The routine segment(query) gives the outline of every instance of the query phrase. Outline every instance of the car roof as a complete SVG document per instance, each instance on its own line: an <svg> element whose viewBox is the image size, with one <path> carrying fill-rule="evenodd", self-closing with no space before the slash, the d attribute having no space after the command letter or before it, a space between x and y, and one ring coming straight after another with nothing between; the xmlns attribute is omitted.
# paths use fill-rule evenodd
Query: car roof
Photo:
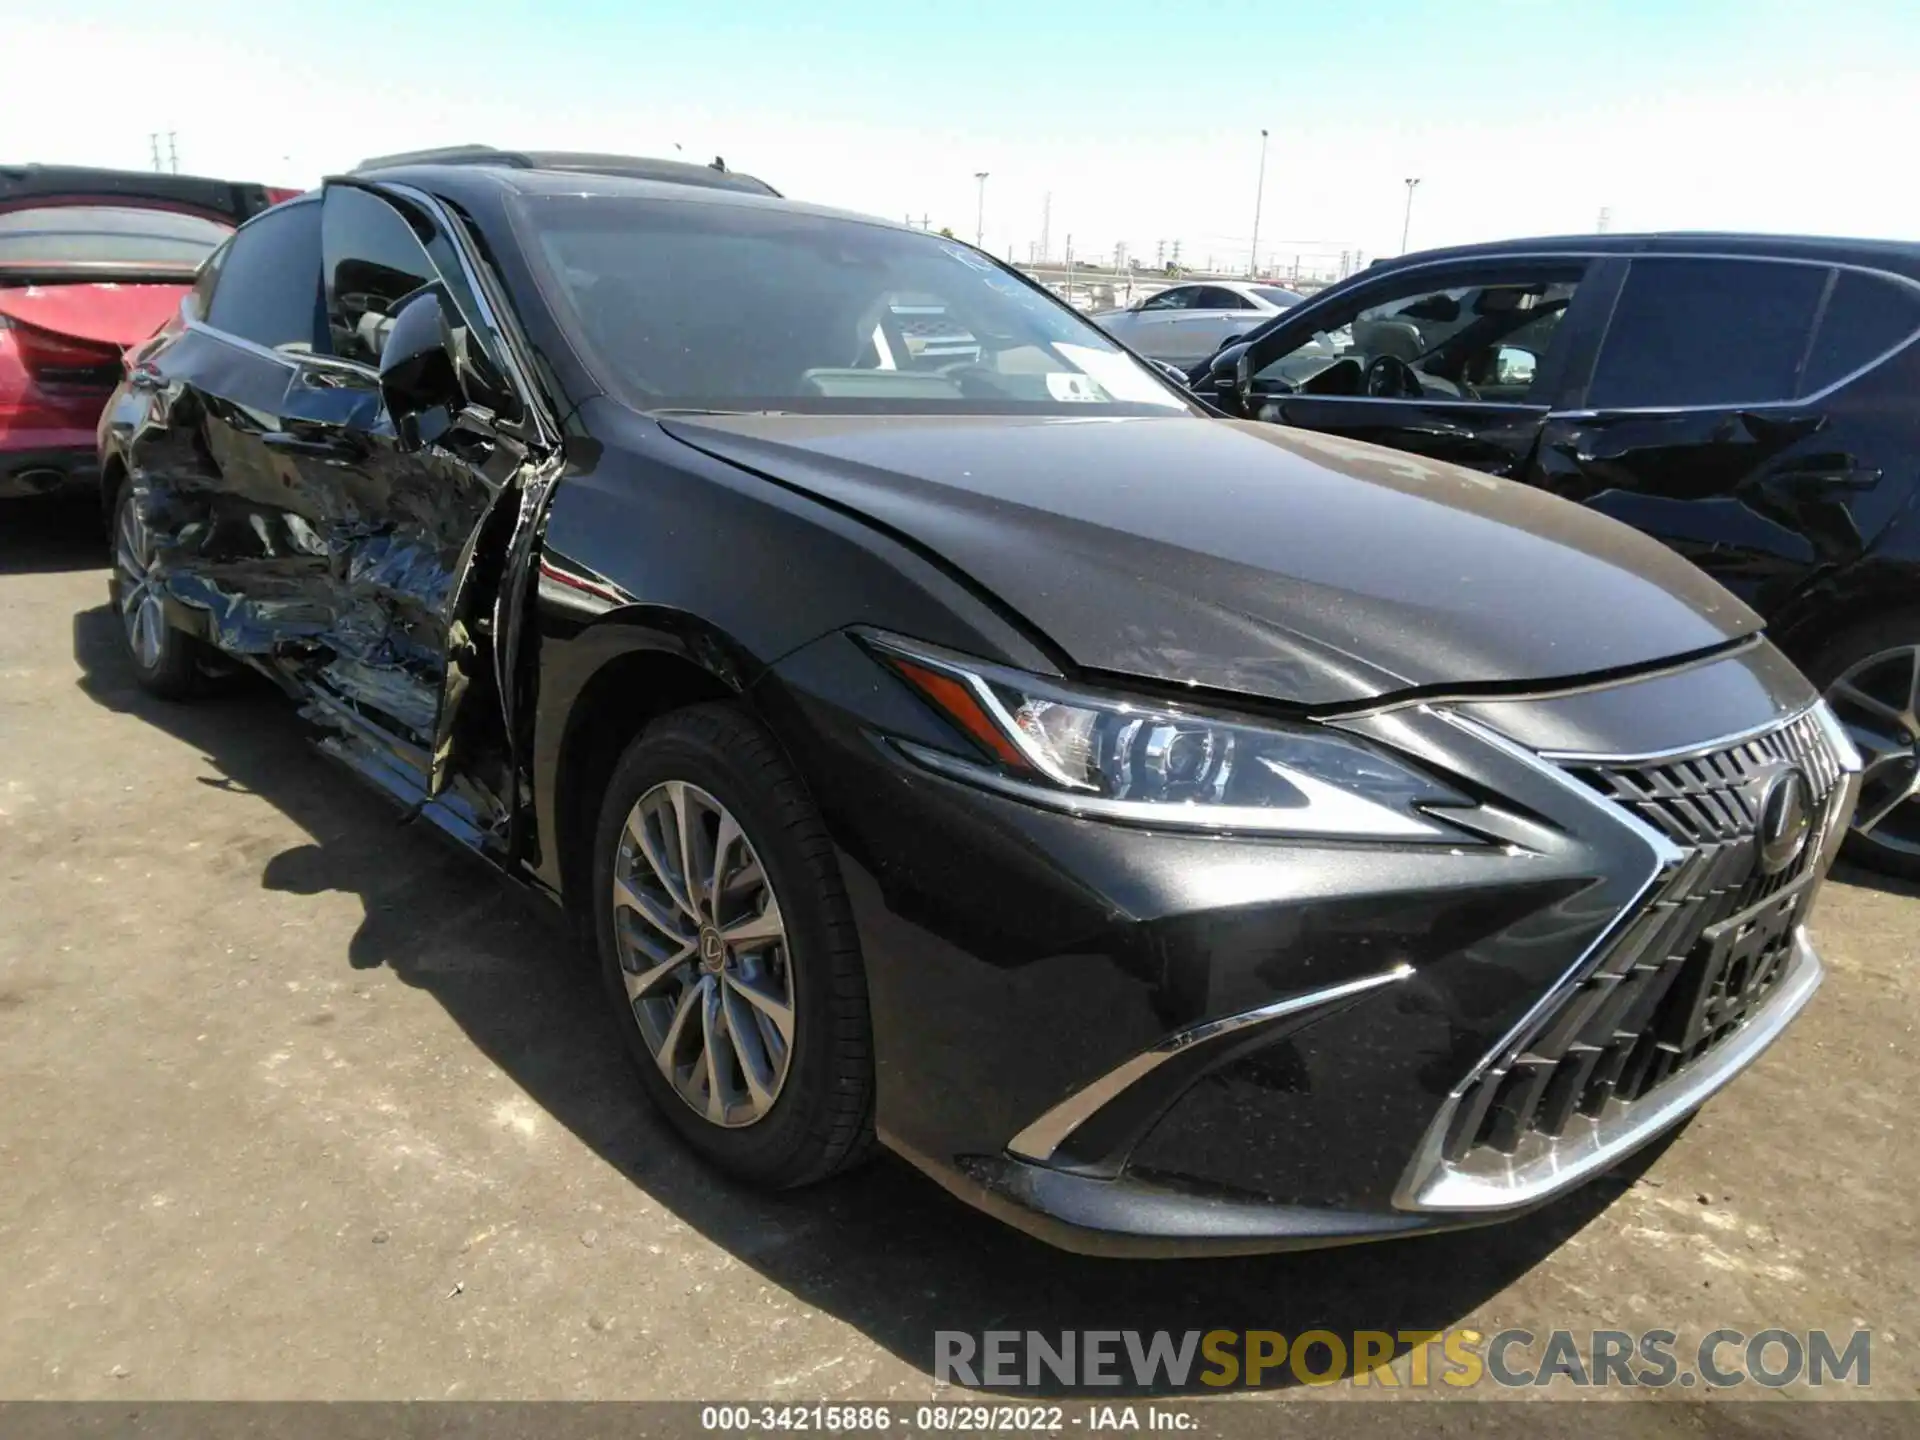
<svg viewBox="0 0 1920 1440"><path fill-rule="evenodd" d="M484 145L463 145L369 157L354 168L356 174L425 165L479 167L514 172L548 171L573 175L620 176L777 197L780 192L756 177L727 169L719 156L707 166L679 160L588 152L556 151L510 151Z"/></svg>
<svg viewBox="0 0 1920 1440"><path fill-rule="evenodd" d="M1920 242L1795 235L1702 231L1532 237L1428 250L1377 260L1360 274L1375 275L1403 267L1456 259L1495 258L1505 255L1720 255L1865 264L1920 278Z"/></svg>
<svg viewBox="0 0 1920 1440"><path fill-rule="evenodd" d="M919 234L921 230L884 218L788 199L767 188L758 190L595 171L519 168L488 164L428 162L354 173L356 178L372 182L404 184L462 203L478 190L497 196L506 193L528 196L631 198L776 210L842 220Z"/></svg>
<svg viewBox="0 0 1920 1440"><path fill-rule="evenodd" d="M83 200L98 204L156 204L182 207L216 215L237 224L270 207L275 202L265 186L191 175L42 164L0 165L0 204L36 200Z"/></svg>

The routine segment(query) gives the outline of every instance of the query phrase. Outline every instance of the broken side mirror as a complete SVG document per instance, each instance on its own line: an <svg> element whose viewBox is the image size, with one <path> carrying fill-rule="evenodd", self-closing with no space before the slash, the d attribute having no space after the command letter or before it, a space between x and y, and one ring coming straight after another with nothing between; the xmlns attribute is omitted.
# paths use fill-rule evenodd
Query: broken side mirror
<svg viewBox="0 0 1920 1440"><path fill-rule="evenodd" d="M434 442L448 430L466 401L456 361L456 344L445 306L438 292L426 288L406 300L394 317L380 353L379 380L382 396L403 450L416 450Z"/></svg>

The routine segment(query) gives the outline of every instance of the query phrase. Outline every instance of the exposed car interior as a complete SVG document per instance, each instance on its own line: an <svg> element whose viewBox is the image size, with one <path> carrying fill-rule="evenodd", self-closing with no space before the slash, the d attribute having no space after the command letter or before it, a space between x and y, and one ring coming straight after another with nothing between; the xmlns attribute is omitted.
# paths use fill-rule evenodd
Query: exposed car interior
<svg viewBox="0 0 1920 1440"><path fill-rule="evenodd" d="M1317 332L1308 342L1266 364L1256 376L1263 389L1313 395L1408 399L1455 399L1517 402L1525 398L1576 288L1572 282L1543 282L1436 290L1360 308L1341 327Z"/></svg>

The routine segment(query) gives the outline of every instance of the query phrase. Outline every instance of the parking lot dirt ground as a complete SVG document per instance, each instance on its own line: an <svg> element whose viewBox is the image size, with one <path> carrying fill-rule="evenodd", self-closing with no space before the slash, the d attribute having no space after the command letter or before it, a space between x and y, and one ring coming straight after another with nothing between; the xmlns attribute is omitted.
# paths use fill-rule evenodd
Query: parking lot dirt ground
<svg viewBox="0 0 1920 1440"><path fill-rule="evenodd" d="M1195 1329L1671 1329L1693 1340L1713 1329L1872 1330L1872 1396L1920 1398L1918 891L1853 873L1827 889L1813 923L1831 975L1809 1011L1761 1061L1658 1152L1515 1224L1430 1239L1252 1260L1138 1263L1059 1254L972 1212L892 1158L825 1188L770 1199L730 1185L688 1158L644 1105L594 983L557 923L313 752L286 702L256 684L186 707L145 698L121 659L92 512L36 505L0 511L0 1398L928 1398L936 1330Z"/></svg>

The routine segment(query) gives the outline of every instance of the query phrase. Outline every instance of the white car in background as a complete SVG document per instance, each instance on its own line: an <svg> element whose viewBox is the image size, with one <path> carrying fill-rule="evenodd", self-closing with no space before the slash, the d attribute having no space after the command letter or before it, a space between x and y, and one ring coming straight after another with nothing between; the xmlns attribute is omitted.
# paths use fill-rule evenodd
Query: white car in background
<svg viewBox="0 0 1920 1440"><path fill-rule="evenodd" d="M1210 280L1176 285L1141 299L1125 309L1095 313L1089 318L1138 354L1188 369L1214 353L1221 345L1248 332L1305 297L1278 286L1252 282Z"/></svg>

